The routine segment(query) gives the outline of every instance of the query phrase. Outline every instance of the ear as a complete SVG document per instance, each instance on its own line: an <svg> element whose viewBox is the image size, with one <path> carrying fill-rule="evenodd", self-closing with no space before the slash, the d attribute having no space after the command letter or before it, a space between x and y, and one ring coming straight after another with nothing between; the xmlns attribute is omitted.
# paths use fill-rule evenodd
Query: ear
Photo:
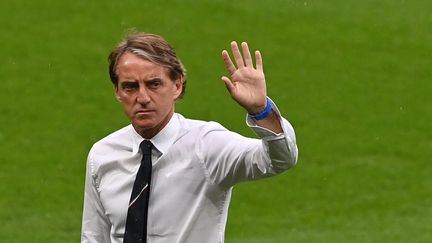
<svg viewBox="0 0 432 243"><path fill-rule="evenodd" d="M180 96L183 90L183 77L178 78L175 82L174 89L175 89L174 92L174 100L177 100Z"/></svg>
<svg viewBox="0 0 432 243"><path fill-rule="evenodd" d="M121 103L121 101L122 103L121 98L119 94L119 90L117 85L114 87L116 99Z"/></svg>

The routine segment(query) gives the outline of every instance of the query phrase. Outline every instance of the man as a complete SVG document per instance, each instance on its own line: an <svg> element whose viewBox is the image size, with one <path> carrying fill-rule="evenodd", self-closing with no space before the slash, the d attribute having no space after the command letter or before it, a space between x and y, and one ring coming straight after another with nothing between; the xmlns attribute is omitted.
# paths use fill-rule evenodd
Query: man
<svg viewBox="0 0 432 243"><path fill-rule="evenodd" d="M223 243L228 208L233 185L242 181L253 180L278 174L295 165L297 158L297 148L293 128L280 114L276 106L266 95L266 86L261 55L259 51L255 52L256 68L253 62L247 43L241 43L242 53L235 41L231 43L235 64L226 50L221 53L230 77L221 77L232 98L247 111L247 123L261 139L247 138L227 130L217 123L187 119L175 112L175 102L184 95L186 80L185 69L172 48L161 36L145 33L133 33L118 44L109 57L109 70L117 98L132 124L113 133L94 144L88 155L82 229L82 242L104 242L199 243Z"/></svg>

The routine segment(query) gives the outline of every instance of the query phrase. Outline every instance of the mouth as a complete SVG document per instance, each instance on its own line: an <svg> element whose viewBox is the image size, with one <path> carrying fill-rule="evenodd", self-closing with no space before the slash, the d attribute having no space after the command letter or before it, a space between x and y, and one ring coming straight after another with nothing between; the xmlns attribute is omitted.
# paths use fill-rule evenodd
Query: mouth
<svg viewBox="0 0 432 243"><path fill-rule="evenodd" d="M147 116L155 112L156 111L150 110L139 110L134 113L138 116Z"/></svg>

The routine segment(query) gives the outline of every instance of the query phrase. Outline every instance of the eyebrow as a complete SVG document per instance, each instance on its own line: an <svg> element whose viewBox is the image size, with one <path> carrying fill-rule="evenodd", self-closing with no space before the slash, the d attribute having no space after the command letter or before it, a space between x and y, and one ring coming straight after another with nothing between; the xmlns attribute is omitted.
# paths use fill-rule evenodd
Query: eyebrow
<svg viewBox="0 0 432 243"><path fill-rule="evenodd" d="M122 82L121 83L122 86L127 85L132 85L137 84L139 83L135 80L126 80Z"/></svg>
<svg viewBox="0 0 432 243"><path fill-rule="evenodd" d="M158 82L162 82L162 79L157 77L156 78L152 78L144 81L144 83L149 83Z"/></svg>
<svg viewBox="0 0 432 243"><path fill-rule="evenodd" d="M144 81L145 85L146 84L157 82L161 82L163 81L162 78L156 77L155 77ZM125 80L121 82L121 85L130 85L140 83L136 80Z"/></svg>

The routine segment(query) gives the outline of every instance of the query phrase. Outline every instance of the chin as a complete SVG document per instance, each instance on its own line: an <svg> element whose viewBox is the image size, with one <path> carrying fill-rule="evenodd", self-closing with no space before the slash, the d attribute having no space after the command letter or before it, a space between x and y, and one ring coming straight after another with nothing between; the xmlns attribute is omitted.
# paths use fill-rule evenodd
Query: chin
<svg viewBox="0 0 432 243"><path fill-rule="evenodd" d="M150 121L142 122L144 121L133 121L132 123L134 127L144 130L146 130L154 128L156 125L156 124Z"/></svg>

